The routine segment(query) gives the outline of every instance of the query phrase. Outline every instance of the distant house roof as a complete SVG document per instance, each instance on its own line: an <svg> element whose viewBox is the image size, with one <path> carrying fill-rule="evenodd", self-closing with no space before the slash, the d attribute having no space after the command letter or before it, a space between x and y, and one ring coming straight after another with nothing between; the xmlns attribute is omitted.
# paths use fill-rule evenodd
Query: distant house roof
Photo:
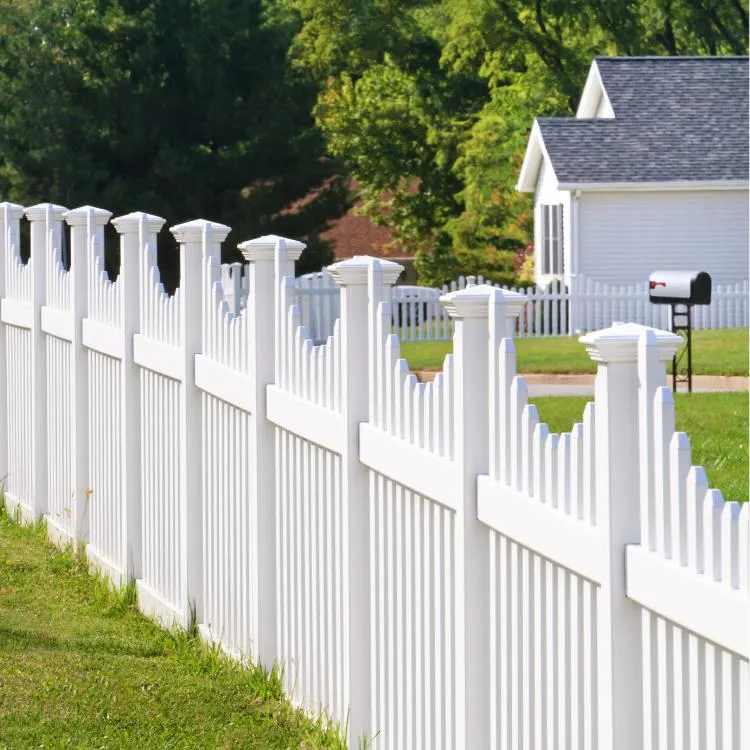
<svg viewBox="0 0 750 750"><path fill-rule="evenodd" d="M592 65L576 117L539 118L535 120L517 188L527 192L533 192L544 152L549 158L560 188L641 183L744 182L748 181L748 57L649 57L645 58L596 58Z"/></svg>
<svg viewBox="0 0 750 750"><path fill-rule="evenodd" d="M394 233L390 228L375 224L367 215L361 215L354 213L358 204L339 218L330 222L330 227L321 235L321 239L332 241L335 259L340 260L364 254L376 257L387 257L391 259L398 259L409 258L414 255L397 246L394 242Z"/></svg>
<svg viewBox="0 0 750 750"><path fill-rule="evenodd" d="M395 238L395 231L389 227L375 224L369 216L357 212L362 205L362 200L356 202L345 214L328 222L328 226L320 235L321 239L332 242L335 260L340 260L363 254L400 260L410 259L414 257L414 253L399 245ZM329 178L320 185L312 189L305 195L286 206L277 216L282 216L299 213L303 208L320 196L321 192L327 189L335 178ZM357 183L350 179L346 186L351 193L356 194L358 187Z"/></svg>

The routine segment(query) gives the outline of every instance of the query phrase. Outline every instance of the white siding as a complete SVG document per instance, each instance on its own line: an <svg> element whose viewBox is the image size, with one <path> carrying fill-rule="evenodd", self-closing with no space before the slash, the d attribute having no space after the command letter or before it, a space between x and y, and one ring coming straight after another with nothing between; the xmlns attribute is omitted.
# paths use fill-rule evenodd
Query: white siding
<svg viewBox="0 0 750 750"><path fill-rule="evenodd" d="M551 204L563 203L563 232L564 266L566 274L570 268L570 254L571 250L570 237L571 200L569 191L561 191L557 189L557 179L551 166L545 156L539 171L535 196L534 224L535 228L534 244L535 248L535 267L537 271L537 281L544 282L545 278L540 276L538 271L541 267L541 259L542 239L541 232L542 222L540 205Z"/></svg>
<svg viewBox="0 0 750 750"><path fill-rule="evenodd" d="M715 190L710 191L610 192L589 192L581 195L579 211L579 272L593 279L610 282L638 282L648 277L653 270L692 269L710 272L714 283L734 283L748 278L748 221L748 190Z"/></svg>
<svg viewBox="0 0 750 750"><path fill-rule="evenodd" d="M602 118L611 119L615 116L610 103L604 92L600 99L594 116L597 118Z"/></svg>

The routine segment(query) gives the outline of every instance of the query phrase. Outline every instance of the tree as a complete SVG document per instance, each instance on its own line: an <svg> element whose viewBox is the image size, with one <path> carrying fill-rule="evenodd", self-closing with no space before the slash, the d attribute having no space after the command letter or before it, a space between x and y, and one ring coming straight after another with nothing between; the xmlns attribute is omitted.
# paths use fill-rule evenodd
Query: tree
<svg viewBox="0 0 750 750"><path fill-rule="evenodd" d="M312 119L315 88L292 70L287 61L288 45L297 30L293 16L259 0L73 0L0 0L0 190L4 197L24 204L48 199L70 206L96 202L116 213L142 209L164 216L170 224L201 216L232 225L234 242L273 231L311 240L306 263L317 269L331 255L317 238L330 217L341 215L349 203L342 179L333 179L338 166L325 155L324 143ZM314 190L315 197L296 212L285 209ZM159 258L164 272L173 278L176 268Z"/></svg>
<svg viewBox="0 0 750 750"><path fill-rule="evenodd" d="M299 16L302 27L291 48L298 65L319 86L317 121L328 142L329 153L340 159L357 181L369 216L392 227L401 243L419 251L418 266L422 279L436 284L457 273L481 273L499 281L513 275L512 253L530 245L533 225L530 199L514 190L531 123L536 115L569 115L574 112L592 57L599 55L686 54L734 54L747 52L748 17L743 3L733 0L625 0L616 3L591 0L412 0L284 0Z"/></svg>

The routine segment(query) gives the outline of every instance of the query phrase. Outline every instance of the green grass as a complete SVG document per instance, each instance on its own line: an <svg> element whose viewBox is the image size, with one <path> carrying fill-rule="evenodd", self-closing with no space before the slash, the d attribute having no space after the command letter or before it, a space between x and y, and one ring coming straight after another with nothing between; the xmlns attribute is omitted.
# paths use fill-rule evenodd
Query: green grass
<svg viewBox="0 0 750 750"><path fill-rule="evenodd" d="M332 730L310 721L285 700L278 675L266 676L260 668L242 667L183 632L165 632L133 609L133 589L112 593L103 580L87 573L85 562L47 545L43 526L23 528L12 521L0 502L0 748L250 748L267 749L345 747Z"/></svg>
<svg viewBox="0 0 750 750"><path fill-rule="evenodd" d="M596 365L588 356L583 345L574 337L561 337L515 339L518 372L551 373L595 373ZM748 375L748 328L701 331L696 331L693 335L694 375ZM452 342L422 342L418 343L402 343L401 350L412 370L434 370L442 368L443 360L446 354L452 351Z"/></svg>
<svg viewBox="0 0 750 750"><path fill-rule="evenodd" d="M675 406L676 429L687 433L690 438L693 464L705 467L710 487L721 489L726 500L748 501L748 393L727 392L723 393L709 393L677 394ZM541 420L548 423L551 432L568 432L576 421L581 421L586 402L592 399L585 397L540 397L529 399L537 405Z"/></svg>

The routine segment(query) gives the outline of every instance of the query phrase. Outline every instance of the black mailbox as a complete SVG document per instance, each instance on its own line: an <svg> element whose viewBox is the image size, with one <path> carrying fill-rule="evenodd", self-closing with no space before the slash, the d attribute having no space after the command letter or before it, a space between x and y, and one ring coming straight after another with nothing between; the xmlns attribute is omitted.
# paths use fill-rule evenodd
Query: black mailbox
<svg viewBox="0 0 750 750"><path fill-rule="evenodd" d="M649 299L653 304L709 305L711 301L711 277L707 272L689 271L656 271L649 277Z"/></svg>

